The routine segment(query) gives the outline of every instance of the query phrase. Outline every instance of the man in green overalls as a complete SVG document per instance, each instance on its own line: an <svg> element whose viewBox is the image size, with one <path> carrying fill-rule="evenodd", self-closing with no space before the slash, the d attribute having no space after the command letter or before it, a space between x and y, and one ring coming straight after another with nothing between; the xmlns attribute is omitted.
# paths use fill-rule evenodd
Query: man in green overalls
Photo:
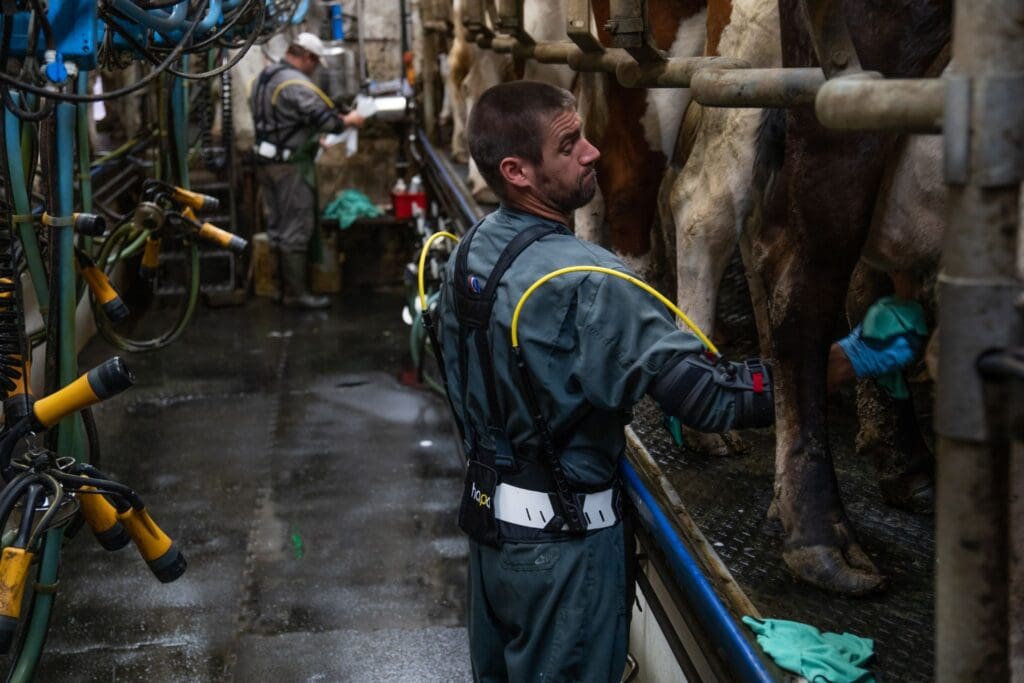
<svg viewBox="0 0 1024 683"><path fill-rule="evenodd" d="M560 268L577 265L598 266L629 273L622 261L604 249L576 239L566 227L573 210L585 204L595 193L598 150L585 139L569 92L543 83L520 81L496 86L484 93L473 110L468 126L469 151L502 204L463 238L445 270L439 306L440 348L450 399L469 460L459 524L469 535L469 632L474 675L478 681L619 681L624 669L631 604L626 558L633 539L623 531L618 468L631 407L648 393L669 413L695 429L714 432L772 424L773 408L771 376L757 359L738 364L708 357L697 338L678 329L669 312L648 293L618 278L591 272L555 278L536 290L522 310L517 332L529 379L519 373L510 342L510 324L518 299L537 279Z"/></svg>
<svg viewBox="0 0 1024 683"><path fill-rule="evenodd" d="M311 295L307 288L307 252L315 229L317 216L315 157L319 147L319 135L323 132L339 132L347 126L361 126L364 118L356 112L343 115L336 110L332 101L310 79L325 52L324 44L312 33L300 33L292 42L281 62L267 66L256 79L250 94L250 106L253 114L256 141L254 151L259 165L257 174L262 192L268 235L273 246L279 251L282 286L282 303L286 306L310 309L329 307L329 298Z"/></svg>

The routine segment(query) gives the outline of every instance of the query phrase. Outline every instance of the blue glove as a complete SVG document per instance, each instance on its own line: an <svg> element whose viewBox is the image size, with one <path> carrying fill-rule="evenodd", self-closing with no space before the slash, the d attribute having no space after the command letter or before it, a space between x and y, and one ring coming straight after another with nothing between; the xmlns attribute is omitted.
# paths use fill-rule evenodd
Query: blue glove
<svg viewBox="0 0 1024 683"><path fill-rule="evenodd" d="M891 337L883 342L864 339L862 331L862 325L858 325L849 335L837 342L850 361L855 373L858 378L876 377L904 369L914 361L921 348L922 340L917 334L910 332Z"/></svg>

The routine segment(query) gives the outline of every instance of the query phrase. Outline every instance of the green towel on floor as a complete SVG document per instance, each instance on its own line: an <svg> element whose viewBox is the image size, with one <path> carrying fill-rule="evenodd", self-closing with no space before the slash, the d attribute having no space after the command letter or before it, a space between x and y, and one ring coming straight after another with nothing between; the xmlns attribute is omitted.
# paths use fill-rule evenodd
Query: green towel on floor
<svg viewBox="0 0 1024 683"><path fill-rule="evenodd" d="M898 335L916 334L922 342L928 338L928 329L925 323L924 311L921 305L916 301L887 296L879 299L868 310L862 323L862 335L866 340L884 343ZM874 378L890 396L903 400L909 396L909 391L901 371L894 371Z"/></svg>
<svg viewBox="0 0 1024 683"><path fill-rule="evenodd" d="M774 619L758 620L745 615L741 620L756 634L759 645L781 668L801 675L811 683L874 683L874 674L862 666L873 658L873 641L850 634L823 633L812 626L798 622Z"/></svg>
<svg viewBox="0 0 1024 683"><path fill-rule="evenodd" d="M376 217L381 215L381 211L376 207L364 193L353 189L348 189L341 192L328 204L323 213L324 218L337 219L341 229L347 229L360 217Z"/></svg>

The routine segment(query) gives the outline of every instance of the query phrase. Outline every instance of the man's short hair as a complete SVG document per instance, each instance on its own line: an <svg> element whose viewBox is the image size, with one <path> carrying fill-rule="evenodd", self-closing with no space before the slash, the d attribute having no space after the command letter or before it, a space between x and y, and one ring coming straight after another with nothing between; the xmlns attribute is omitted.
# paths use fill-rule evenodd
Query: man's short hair
<svg viewBox="0 0 1024 683"><path fill-rule="evenodd" d="M533 81L514 81L493 86L483 93L473 108L467 126L467 136L470 153L483 177L499 198L506 198L506 187L499 166L502 159L511 156L519 157L535 164L541 163L546 124L557 114L574 109L575 101L571 93L561 88L545 83Z"/></svg>

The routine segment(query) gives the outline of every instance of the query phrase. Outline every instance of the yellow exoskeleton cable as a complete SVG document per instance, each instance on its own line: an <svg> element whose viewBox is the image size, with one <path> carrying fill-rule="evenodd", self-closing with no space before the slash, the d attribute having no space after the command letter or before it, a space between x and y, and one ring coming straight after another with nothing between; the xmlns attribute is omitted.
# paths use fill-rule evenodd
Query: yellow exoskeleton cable
<svg viewBox="0 0 1024 683"><path fill-rule="evenodd" d="M424 268L427 255L431 246L434 241L443 237L458 243L460 239L452 233L444 231L440 231L431 235L425 243L421 251L418 266L418 289L421 306L421 310L425 312L427 308L427 299L425 291L424 276Z"/></svg>
<svg viewBox="0 0 1024 683"><path fill-rule="evenodd" d="M698 338L715 355L721 355L709 338L674 304L666 297L646 283L633 276L608 268L597 266L572 266L553 271L536 280L521 296L514 310L511 325L511 338L513 350L519 347L518 336L518 322L523 306L528 299L538 288L554 278L571 273L584 272L595 272L613 276L626 281L642 289L652 295L671 310Z"/></svg>

